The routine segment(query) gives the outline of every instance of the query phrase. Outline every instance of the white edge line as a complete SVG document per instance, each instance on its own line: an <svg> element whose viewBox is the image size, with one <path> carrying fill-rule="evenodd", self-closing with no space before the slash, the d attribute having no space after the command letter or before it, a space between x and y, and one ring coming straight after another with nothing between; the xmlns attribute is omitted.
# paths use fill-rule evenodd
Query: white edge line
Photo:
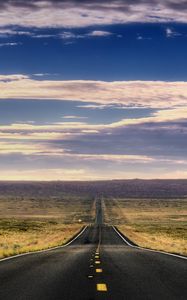
<svg viewBox="0 0 187 300"><path fill-rule="evenodd" d="M0 262L12 259L23 256L34 254L45 252L57 249L63 248L68 246L76 240L79 236L83 234L83 233L86 229L89 226L85 226L78 235L75 236L71 241L66 244L59 246L54 247L42 250L28 252L20 254L19 254L12 256L1 259L0 258Z"/></svg>
<svg viewBox="0 0 187 300"><path fill-rule="evenodd" d="M183 259L187 260L187 257L186 257L179 255L166 252L157 250L153 250L151 249L145 248L138 246L133 245L126 240L114 226L112 226L114 230L121 238L127 245L133 248L139 249L151 252L159 253L167 255L172 256Z"/></svg>

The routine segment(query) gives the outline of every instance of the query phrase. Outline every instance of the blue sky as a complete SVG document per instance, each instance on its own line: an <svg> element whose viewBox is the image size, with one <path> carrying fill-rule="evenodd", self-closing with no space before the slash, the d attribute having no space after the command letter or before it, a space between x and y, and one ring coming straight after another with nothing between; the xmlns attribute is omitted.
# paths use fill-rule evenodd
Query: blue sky
<svg viewBox="0 0 187 300"><path fill-rule="evenodd" d="M186 80L186 74L187 62L186 58L187 46L187 26L183 24L175 24L130 24L107 26L99 26L80 29L38 29L28 28L28 34L1 37L1 45L0 49L1 61L1 72L5 74L15 73L28 74L48 73L45 78L61 79L66 80L77 79L108 80L106 81L121 80ZM104 36L89 36L90 32L101 31L112 34ZM24 33L24 28L17 28L17 30ZM168 36L167 30L172 30L171 36Z"/></svg>
<svg viewBox="0 0 187 300"><path fill-rule="evenodd" d="M1 180L83 180L123 178L187 178L187 172L187 21L187 3L171 0L159 0L151 1L147 0L101 1L62 1L27 1L9 0L0 2L0 154Z"/></svg>

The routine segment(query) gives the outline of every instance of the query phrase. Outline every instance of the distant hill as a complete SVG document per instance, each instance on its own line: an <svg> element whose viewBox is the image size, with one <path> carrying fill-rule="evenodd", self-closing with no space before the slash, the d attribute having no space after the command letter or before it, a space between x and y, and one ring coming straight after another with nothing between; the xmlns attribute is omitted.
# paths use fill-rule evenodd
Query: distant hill
<svg viewBox="0 0 187 300"><path fill-rule="evenodd" d="M25 197L23 196L32 197L39 197L43 198L48 196L55 197L59 198L61 195L66 194L95 196L114 197L137 198L151 198L149 197L158 198L172 198L181 197L179 198L187 197L187 179L181 180L145 180L136 179L132 180L122 180L100 181L74 181L40 182L20 182L0 181L0 198L7 195L13 197Z"/></svg>

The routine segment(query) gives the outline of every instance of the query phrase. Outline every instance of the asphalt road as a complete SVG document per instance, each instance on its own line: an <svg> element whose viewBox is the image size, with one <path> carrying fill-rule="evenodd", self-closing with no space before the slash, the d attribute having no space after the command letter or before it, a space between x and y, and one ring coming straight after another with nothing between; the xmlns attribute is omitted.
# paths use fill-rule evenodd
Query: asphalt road
<svg viewBox="0 0 187 300"><path fill-rule="evenodd" d="M45 252L37 253L6 260L0 262L0 300L83 300L106 299L106 300L141 299L174 300L187 299L187 260L172 256L131 247L127 245L112 227L103 225L101 204L98 200L96 204L97 210L95 224L87 227L81 235L68 246Z"/></svg>

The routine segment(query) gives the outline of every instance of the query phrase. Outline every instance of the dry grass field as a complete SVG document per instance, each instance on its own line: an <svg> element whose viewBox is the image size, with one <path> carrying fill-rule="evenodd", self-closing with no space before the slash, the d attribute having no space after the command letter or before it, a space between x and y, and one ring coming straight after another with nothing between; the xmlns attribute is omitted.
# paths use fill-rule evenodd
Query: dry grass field
<svg viewBox="0 0 187 300"><path fill-rule="evenodd" d="M103 203L105 222L113 225L117 225L120 230L133 241L139 245L146 247L187 255L187 198L184 197L187 187L187 181L144 181L134 180L132 181L96 182L42 183L27 183L21 182L17 183L7 182L0 182L0 257L4 257L30 251L38 250L64 244L68 240L81 229L84 224L88 224L93 222L95 217L94 196L104 195ZM177 194L181 197L171 198L170 194L174 195ZM122 194L131 195L125 198ZM183 195L179 195L181 190Z"/></svg>
<svg viewBox="0 0 187 300"><path fill-rule="evenodd" d="M75 197L66 195L62 197L52 197L47 198L35 197L23 197L19 196L3 197L0 198L0 258L18 254L26 252L44 249L64 244L66 242L81 229L83 225L92 222L94 217L94 201L90 201L87 197Z"/></svg>
<svg viewBox="0 0 187 300"><path fill-rule="evenodd" d="M135 199L116 199L106 199L103 204L105 213L105 222L111 224L117 225L121 232L123 233L138 245L149 248L187 255L187 199L174 199L170 200L166 199L143 199L139 200Z"/></svg>

